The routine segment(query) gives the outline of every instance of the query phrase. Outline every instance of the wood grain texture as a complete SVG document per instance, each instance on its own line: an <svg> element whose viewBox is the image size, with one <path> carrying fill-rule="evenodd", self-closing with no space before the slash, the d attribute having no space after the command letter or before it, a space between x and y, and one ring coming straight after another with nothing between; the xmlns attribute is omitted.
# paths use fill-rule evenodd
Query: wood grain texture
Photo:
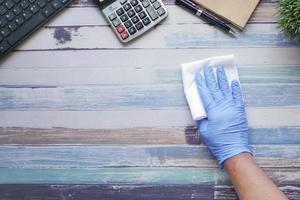
<svg viewBox="0 0 300 200"><path fill-rule="evenodd" d="M165 144L200 144L201 137L199 138L196 127L190 126L191 127L153 128L139 128L117 129L78 129L56 128L47 129L29 128L0 128L0 144L116 144L114 145L122 144L122 145L126 144L145 145L154 144L158 145ZM250 128L249 133L249 144L281 144L283 145L294 144L300 144L300 127L282 127L280 128Z"/></svg>
<svg viewBox="0 0 300 200"><path fill-rule="evenodd" d="M23 86L15 88L5 87L0 87L0 110L6 110L71 110L75 111L84 110L91 110L95 111L104 110L117 110L140 109L169 109L188 106L184 94L182 84L174 85L168 85L160 84L161 85L123 86L116 87L114 86L100 86L58 87L54 86L46 87L37 87ZM242 84L245 103L247 107L296 106L300 106L300 84L248 84Z"/></svg>
<svg viewBox="0 0 300 200"><path fill-rule="evenodd" d="M112 146L106 145L102 146L84 145L54 145L32 146L26 145L8 146L0 145L0 155L1 159L0 168L89 168L112 167L182 167L217 167L215 160L208 150L206 146L200 145L201 146L173 145L137 146L133 145L127 146ZM300 167L300 149L299 145L252 145L253 152L259 164L264 167Z"/></svg>
<svg viewBox="0 0 300 200"><path fill-rule="evenodd" d="M89 128L94 129L117 128L154 127L158 128L165 127L178 127L195 126L195 121L192 120L190 112L188 108L171 108L173 109L155 110L135 109L119 111L39 111L0 111L0 127L20 127L43 128L61 127L68 128ZM299 118L300 108L296 107L271 107L267 108L246 108L246 111L249 127L261 127L265 128L276 127L300 126Z"/></svg>
<svg viewBox="0 0 300 200"><path fill-rule="evenodd" d="M215 186L214 197L215 200L238 200L238 198L233 186ZM289 200L298 200L300 195L300 188L299 184L294 184L296 185L280 185L278 186L281 191L287 196Z"/></svg>
<svg viewBox="0 0 300 200"><path fill-rule="evenodd" d="M142 168L136 167L132 167L130 168L98 168L94 169L80 168L56 169L42 169L0 168L0 184L143 184L166 185L172 184L183 185L187 184L216 185L231 185L229 178L225 172L219 169L205 168L190 168L186 167L182 168L173 167L175 168L151 167ZM277 185L294 185L299 184L299 178L300 172L299 168L267 168L263 170L274 180Z"/></svg>
<svg viewBox="0 0 300 200"><path fill-rule="evenodd" d="M112 199L125 200L141 200L139 199L148 200L158 199L165 200L187 200L191 199L200 200L213 200L214 196L214 189L212 185L0 185L0 198L7 200L27 200L31 199L56 200L80 200L84 199L91 200L108 200Z"/></svg>

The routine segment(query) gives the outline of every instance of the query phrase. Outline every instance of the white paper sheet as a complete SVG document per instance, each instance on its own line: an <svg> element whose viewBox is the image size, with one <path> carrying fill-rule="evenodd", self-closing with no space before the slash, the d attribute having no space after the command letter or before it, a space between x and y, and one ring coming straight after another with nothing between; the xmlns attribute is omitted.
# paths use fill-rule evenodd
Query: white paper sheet
<svg viewBox="0 0 300 200"><path fill-rule="evenodd" d="M191 111L192 117L194 120L198 120L206 118L206 113L201 100L195 81L196 72L200 71L203 75L203 70L205 65L210 65L216 73L216 66L223 66L225 70L229 84L230 85L232 80L236 80L239 81L238 73L235 59L233 55L227 55L223 56L212 57L202 60L189 63L184 63L181 68L182 70L182 77L184 88L184 92L189 106Z"/></svg>

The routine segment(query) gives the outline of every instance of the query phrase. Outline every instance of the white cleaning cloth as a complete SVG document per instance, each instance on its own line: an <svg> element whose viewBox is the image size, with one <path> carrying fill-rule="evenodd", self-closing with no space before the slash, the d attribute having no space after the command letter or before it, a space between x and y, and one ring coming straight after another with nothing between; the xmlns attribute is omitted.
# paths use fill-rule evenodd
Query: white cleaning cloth
<svg viewBox="0 0 300 200"><path fill-rule="evenodd" d="M235 60L234 55L228 55L226 56L210 57L210 58L202 60L189 63L182 64L182 76L184 88L185 95L189 106L191 111L192 117L194 120L198 120L202 119L206 117L206 113L201 100L196 83L195 82L195 77L198 71L202 71L201 72L203 76L203 70L205 65L210 65L216 73L216 66L223 66L225 70L229 84L230 85L232 80L239 80L236 63Z"/></svg>

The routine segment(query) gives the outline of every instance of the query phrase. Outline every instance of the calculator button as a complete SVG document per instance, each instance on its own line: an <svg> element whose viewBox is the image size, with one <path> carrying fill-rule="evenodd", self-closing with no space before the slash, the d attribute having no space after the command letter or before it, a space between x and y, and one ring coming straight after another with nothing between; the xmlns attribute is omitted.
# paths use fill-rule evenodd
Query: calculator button
<svg viewBox="0 0 300 200"><path fill-rule="evenodd" d="M128 38L129 34L125 31L121 32L123 33L120 33L121 38L124 40L127 38Z"/></svg>
<svg viewBox="0 0 300 200"><path fill-rule="evenodd" d="M150 0L151 3L153 3L158 0Z"/></svg>
<svg viewBox="0 0 300 200"><path fill-rule="evenodd" d="M120 3L123 4L127 2L127 0L120 0Z"/></svg>
<svg viewBox="0 0 300 200"><path fill-rule="evenodd" d="M129 17L131 17L135 15L135 13L133 9L132 9L127 12L127 13Z"/></svg>
<svg viewBox="0 0 300 200"><path fill-rule="evenodd" d="M131 0L130 2L132 6L134 6L138 4L138 1L136 0Z"/></svg>
<svg viewBox="0 0 300 200"><path fill-rule="evenodd" d="M157 11L160 16L164 15L166 13L164 9L165 8L159 8Z"/></svg>
<svg viewBox="0 0 300 200"><path fill-rule="evenodd" d="M152 6L150 6L146 8L147 13L149 14L152 20L156 20L158 17L158 16L155 10Z"/></svg>
<svg viewBox="0 0 300 200"><path fill-rule="evenodd" d="M113 25L116 27L120 25L121 23L119 19L117 17L116 19L112 21Z"/></svg>
<svg viewBox="0 0 300 200"><path fill-rule="evenodd" d="M135 25L139 20L140 19L136 16L135 16L131 18L132 21Z"/></svg>
<svg viewBox="0 0 300 200"><path fill-rule="evenodd" d="M129 20L127 20L124 24L126 28L128 28L132 26L132 22Z"/></svg>
<svg viewBox="0 0 300 200"><path fill-rule="evenodd" d="M142 19L146 17L146 13L143 11L139 13L138 14L139 18Z"/></svg>
<svg viewBox="0 0 300 200"><path fill-rule="evenodd" d="M157 2L153 3L153 7L156 9L160 8L161 6L160 2L156 1Z"/></svg>
<svg viewBox="0 0 300 200"><path fill-rule="evenodd" d="M116 12L119 16L123 14L124 14L124 12L123 8L119 8Z"/></svg>
<svg viewBox="0 0 300 200"><path fill-rule="evenodd" d="M138 5L133 9L138 13L143 10L141 6L142 5Z"/></svg>
<svg viewBox="0 0 300 200"><path fill-rule="evenodd" d="M113 20L117 17L115 13L111 13L113 14L109 15L109 19L112 20Z"/></svg>
<svg viewBox="0 0 300 200"><path fill-rule="evenodd" d="M120 25L117 27L117 31L120 33L124 31L125 29L126 28L122 25Z"/></svg>
<svg viewBox="0 0 300 200"><path fill-rule="evenodd" d="M128 3L124 5L123 7L127 12L130 8L131 10L131 5Z"/></svg>
<svg viewBox="0 0 300 200"><path fill-rule="evenodd" d="M143 28L145 26L141 23L143 22L139 22L135 25L137 29L138 30L139 30Z"/></svg>
<svg viewBox="0 0 300 200"><path fill-rule="evenodd" d="M136 33L136 28L134 27L132 27L128 29L128 31L130 34L131 35L132 35Z"/></svg>
<svg viewBox="0 0 300 200"><path fill-rule="evenodd" d="M149 25L147 24L151 23L151 21L147 16L146 18L142 20L142 21L144 25Z"/></svg>
<svg viewBox="0 0 300 200"><path fill-rule="evenodd" d="M128 16L125 14L120 17L123 23L124 22L127 20L128 20Z"/></svg>
<svg viewBox="0 0 300 200"><path fill-rule="evenodd" d="M145 8L149 6L150 4L151 3L147 0L143 0L142 3L143 7L145 7Z"/></svg>

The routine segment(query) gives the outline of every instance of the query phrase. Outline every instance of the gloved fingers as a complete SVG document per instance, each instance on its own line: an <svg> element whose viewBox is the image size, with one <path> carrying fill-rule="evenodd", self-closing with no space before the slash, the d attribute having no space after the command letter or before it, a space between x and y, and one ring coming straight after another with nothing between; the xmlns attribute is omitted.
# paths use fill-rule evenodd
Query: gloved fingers
<svg viewBox="0 0 300 200"><path fill-rule="evenodd" d="M206 65L204 70L205 80L207 87L209 90L213 98L216 102L221 100L223 97L223 95L220 90L215 77L213 70L210 66Z"/></svg>
<svg viewBox="0 0 300 200"><path fill-rule="evenodd" d="M199 71L196 75L195 81L197 85L198 90L202 101L206 110L210 107L208 106L211 105L214 101L209 91L209 90L206 85L205 81L200 72Z"/></svg>
<svg viewBox="0 0 300 200"><path fill-rule="evenodd" d="M217 75L218 85L221 91L225 97L231 97L231 93L227 79L225 71L223 66L218 66L217 69Z"/></svg>
<svg viewBox="0 0 300 200"><path fill-rule="evenodd" d="M244 104L242 96L242 92L239 84L237 80L233 80L231 84L232 95L236 105L239 108L244 109Z"/></svg>

